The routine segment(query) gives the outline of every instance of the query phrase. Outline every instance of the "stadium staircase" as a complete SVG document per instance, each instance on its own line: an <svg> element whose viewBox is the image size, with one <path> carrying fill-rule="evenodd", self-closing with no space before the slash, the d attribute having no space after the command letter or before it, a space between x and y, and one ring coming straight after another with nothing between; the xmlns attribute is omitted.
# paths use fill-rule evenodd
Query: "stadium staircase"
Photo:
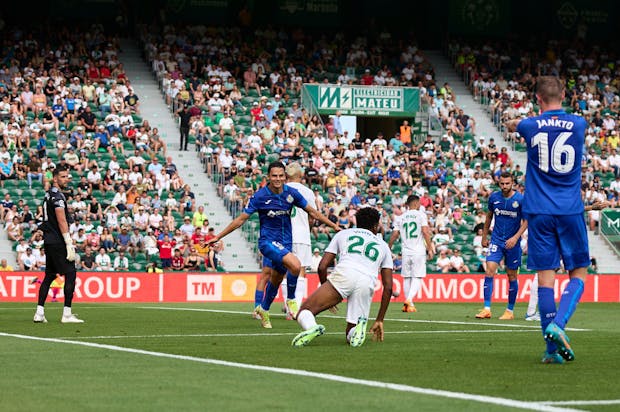
<svg viewBox="0 0 620 412"><path fill-rule="evenodd" d="M491 120L486 107L474 100L472 94L451 64L449 59L440 51L426 51L425 55L435 70L435 76L438 88L446 82L450 84L456 96L457 105L464 109L465 113L476 118L476 136L494 137L499 146L507 146L514 163L521 165L522 170L525 170L527 160L525 151L513 150L512 145L506 141ZM620 267L620 258L600 235L588 230L589 247L591 256L597 259L597 273L617 273Z"/></svg>
<svg viewBox="0 0 620 412"><path fill-rule="evenodd" d="M178 122L171 114L163 99L157 82L141 55L141 51L132 39L124 39L121 43L121 51L119 58L122 63L136 93L140 99L141 116L149 121L152 126L158 128L163 139L167 146L167 154L172 157L185 183L189 184L196 197L196 206L204 205L210 223L219 233L231 220L223 201L217 194L217 187L211 180L207 179L203 171L203 167L194 149L193 144L189 145L189 151L179 151L179 133ZM245 239L239 230L230 234L223 240L225 246L222 258L224 268L228 271L256 271L260 270L251 246Z"/></svg>
<svg viewBox="0 0 620 412"><path fill-rule="evenodd" d="M0 227L0 232L3 234L0 237L0 259L6 259L9 265L10 265L14 268L18 267L16 258L17 256L14 250L15 243L7 238L7 234L5 229Z"/></svg>
<svg viewBox="0 0 620 412"><path fill-rule="evenodd" d="M512 144L505 141L501 133L497 129L491 120L485 106L481 105L474 100L471 93L451 64L449 59L440 51L425 51L425 55L429 62L435 70L435 76L437 87L440 88L446 82L448 82L456 96L456 102L459 107L463 109L466 114L474 118L476 122L476 138L484 136L487 142L489 138L494 138L498 147L506 146L514 162L524 168L526 163L526 156L524 152L516 151L512 149Z"/></svg>

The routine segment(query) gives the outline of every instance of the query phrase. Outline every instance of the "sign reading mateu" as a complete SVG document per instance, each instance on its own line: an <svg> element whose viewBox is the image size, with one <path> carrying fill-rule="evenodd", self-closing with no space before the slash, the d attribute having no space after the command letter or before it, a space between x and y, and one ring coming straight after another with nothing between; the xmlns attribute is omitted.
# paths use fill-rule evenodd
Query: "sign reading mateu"
<svg viewBox="0 0 620 412"><path fill-rule="evenodd" d="M304 89L302 93L302 104L306 107L313 107L321 114L335 114L338 110L342 115L368 116L412 117L419 110L420 102L419 89L412 87L355 86L324 84L304 84Z"/></svg>

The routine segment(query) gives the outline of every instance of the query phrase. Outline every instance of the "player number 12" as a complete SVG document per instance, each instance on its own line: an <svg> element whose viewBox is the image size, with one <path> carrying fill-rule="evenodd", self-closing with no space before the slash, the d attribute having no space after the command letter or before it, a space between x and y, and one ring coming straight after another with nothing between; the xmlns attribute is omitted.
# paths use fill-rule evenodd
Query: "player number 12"
<svg viewBox="0 0 620 412"><path fill-rule="evenodd" d="M551 168L558 173L568 173L572 170L575 163L575 150L572 146L564 143L572 136L573 132L562 132L556 138L551 149ZM548 133L543 132L539 132L532 138L531 143L532 147L538 146L539 168L545 173L549 172L549 144Z"/></svg>

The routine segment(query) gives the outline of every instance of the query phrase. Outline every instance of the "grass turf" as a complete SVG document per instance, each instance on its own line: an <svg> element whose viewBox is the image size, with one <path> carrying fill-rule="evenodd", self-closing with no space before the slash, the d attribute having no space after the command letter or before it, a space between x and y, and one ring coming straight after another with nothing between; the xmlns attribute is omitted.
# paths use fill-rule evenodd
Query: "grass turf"
<svg viewBox="0 0 620 412"><path fill-rule="evenodd" d="M618 304L581 304L569 327L590 330L569 332L577 360L563 365L543 365L539 363L544 346L538 324L521 320L524 308L517 306L518 319L508 322L473 319L478 307L462 304L420 304L416 314L401 314L398 303L392 305L387 315L385 343L367 341L360 349L349 348L344 341L344 319L323 315L318 318L328 331L305 348L291 348L290 341L299 330L297 324L272 315L274 329L265 330L249 316L250 305L229 304L127 305L76 304L75 309L87 322L83 324L60 324L61 304L47 304L46 309L48 324L32 324L33 304L0 303L0 332L110 345L178 355L325 373L361 379L525 401L600 400L618 398L617 381L620 360L615 354L620 331L617 321ZM341 409L354 405L357 410L404 409L414 405L417 410L506 410L504 406L368 387L307 377L113 351L108 349L0 336L0 350L3 372L0 376L0 385L4 388L2 410L111 410L253 410L264 407L278 409ZM619 409L620 405L603 406L587 405L572 408L605 411ZM496 317L502 312L500 304L495 304ZM278 312L280 304L274 304L272 314ZM193 310L166 310L162 307Z"/></svg>

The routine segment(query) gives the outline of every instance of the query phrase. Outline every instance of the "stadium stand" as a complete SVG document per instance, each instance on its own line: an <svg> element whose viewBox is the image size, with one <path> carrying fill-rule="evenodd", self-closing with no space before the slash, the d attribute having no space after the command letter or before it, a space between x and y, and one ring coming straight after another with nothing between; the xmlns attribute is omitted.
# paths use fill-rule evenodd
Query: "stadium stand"
<svg viewBox="0 0 620 412"><path fill-rule="evenodd" d="M193 263L184 268L222 270L218 263L219 245L207 249L199 241L210 233L194 203L193 194L181 178L158 133L140 114L140 101L118 58L119 38L105 34L102 26L89 26L87 35L78 31L51 34L44 29L34 30L25 38L15 37L4 67L0 70L1 130L3 139L0 182L3 199L0 212L9 239L13 241L18 268L24 270L42 270L45 264L40 231L36 229L43 217L41 204L55 165L66 165L71 171L73 183L66 194L68 203L77 220L69 228L80 252L78 270L144 270L159 263L168 245L162 241L169 234L170 243ZM195 224L184 224L184 216L193 219ZM130 257L126 262L120 254Z"/></svg>
<svg viewBox="0 0 620 412"><path fill-rule="evenodd" d="M173 114L181 104L190 105L193 116L190 135L207 174L217 183L232 215L238 214L248 195L265 183L264 174L267 164L272 160L300 161L306 169L306 181L315 191L318 203L325 214L345 227L354 223L356 208L373 205L383 213L384 237L390 235L392 217L399 214L403 199L409 194L416 193L422 196L436 233L447 230L450 242L463 250L468 266L478 269L482 251L474 253L473 241L476 225L481 225L480 216L475 217L501 170L513 167L505 153L497 159L493 143L482 151L474 141L476 123L457 106L449 84L435 85L432 69L413 41L397 56L381 54L381 42L368 46L369 38L356 38L351 45L344 33L336 33L334 42L319 50L304 42L271 41L271 49L264 53L255 45L278 36L268 30L256 30L253 42L246 37L239 43L240 32L234 28L220 29L207 32L200 25L181 28L168 27L161 33L143 32L141 41L154 73L160 81L162 93ZM326 83L382 85L418 85L426 108L436 107L436 118L447 130L440 140L425 134L414 120L415 132L405 122L400 130L414 135L413 141L405 143L395 131L390 131L390 137L347 136L337 130L328 118L322 118L301 105L299 97L300 82L315 82L318 80ZM319 225L313 229L313 246L323 250L332 235ZM256 239L258 222L255 217L244 229L249 239ZM372 60L363 49L362 43L378 54ZM345 55L332 55L335 49L352 50ZM388 61L401 63L388 65L372 63ZM400 253L398 243L394 249L395 256ZM230 39L227 46L222 38ZM431 261L429 269L436 270Z"/></svg>
<svg viewBox="0 0 620 412"><path fill-rule="evenodd" d="M482 270L485 252L476 242L476 233L483 223L485 202L501 171L512 171L522 191L523 171L492 139L484 143L476 133L476 122L458 105L450 84L436 84L433 69L413 39L405 37L397 53L383 40L337 32L317 43L309 33L297 32L294 38L270 28L258 28L251 36L235 27L208 28L199 26L166 26L157 34L142 26L139 42L173 115L186 105L191 115L189 141L208 176L215 182L233 217L253 192L264 184L266 165L273 160L298 161L306 168L306 182L314 189L322 211L344 227L355 224L355 210L370 204L381 210L384 237L389 237L392 219L400 214L403 199L414 193L420 195L433 229L434 241L451 251L459 247L469 268ZM0 72L0 111L3 142L0 152L1 217L9 238L14 242L19 267L41 268L28 252L38 255L36 222L41 219L42 192L49 184L52 168L59 163L70 165L75 183L68 200L80 219L71 229L76 242L83 245L82 269L98 269L95 255L103 251L113 263L121 250L129 253L131 270L142 270L159 262L161 242L166 232L187 259L201 236L192 236L197 230L208 236L208 227L195 227L196 209L191 192L178 174L156 129L140 116L140 102L118 59L118 38L107 35L98 27L88 38L74 34L57 34L51 46L44 46L45 31L33 32L31 38L15 40L14 55ZM516 56L497 56L496 50L519 50L513 47L451 44L450 53L455 66L499 128L506 118L533 113L532 71L564 75L571 94L566 108L583 114L591 123L587 140L589 153L585 163L584 189L587 203L604 197L617 205L620 158L618 154L618 78L613 59L601 52L588 56L568 49L564 56L556 56L557 44L519 60ZM305 83L419 86L423 107L444 130L440 137L428 135L424 125L412 116L397 129L373 136L347 135L335 119L320 116L300 102L301 86ZM322 226L313 227L313 246L324 250L332 234ZM218 249L206 251L199 248L211 270L218 270ZM258 221L254 216L243 229L251 242L257 238ZM514 150L523 150L523 144L511 135ZM590 215L590 227L596 227L596 214ZM393 253L398 256L401 247L396 243ZM435 262L429 262L429 270L436 270Z"/></svg>

